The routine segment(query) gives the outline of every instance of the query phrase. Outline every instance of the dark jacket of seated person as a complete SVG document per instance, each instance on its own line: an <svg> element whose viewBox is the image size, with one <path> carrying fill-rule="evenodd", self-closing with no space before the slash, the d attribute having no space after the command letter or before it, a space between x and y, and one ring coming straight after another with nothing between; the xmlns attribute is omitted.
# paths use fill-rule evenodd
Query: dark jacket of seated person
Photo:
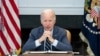
<svg viewBox="0 0 100 56"><path fill-rule="evenodd" d="M51 45L52 43L52 51L72 51L72 47L69 42L67 38L66 32L65 29L61 28L57 26L55 26L53 30L53 36L54 38L57 42L56 46L55 44L54 46L52 42ZM28 40L24 46L23 45L22 52L29 51L33 51L31 50L36 51L44 51L44 48L45 44L44 46L45 42L46 41L44 41L38 45L37 46L36 40L37 42L37 38L38 40L40 36L41 37L44 31L43 27L41 27L43 26L36 28L31 31L30 36Z"/></svg>
<svg viewBox="0 0 100 56"><path fill-rule="evenodd" d="M22 49L22 53L26 51L33 51L31 50L36 51L34 50L41 51L49 51L47 50L56 51L72 51L72 48L67 38L66 32L65 29L55 26L54 26L56 22L56 18L54 10L50 9L45 9L41 14L41 18L40 19L42 26L39 27L32 30L31 32L28 40L25 44Z"/></svg>

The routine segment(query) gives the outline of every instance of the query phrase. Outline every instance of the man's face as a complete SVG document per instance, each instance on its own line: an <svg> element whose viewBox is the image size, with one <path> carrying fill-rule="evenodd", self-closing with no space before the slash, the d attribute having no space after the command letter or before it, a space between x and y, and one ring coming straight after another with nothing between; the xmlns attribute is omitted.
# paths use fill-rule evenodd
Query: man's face
<svg viewBox="0 0 100 56"><path fill-rule="evenodd" d="M50 14L44 14L43 16L42 14L41 23L43 25L44 29L49 31L53 29L51 28L53 28L55 23L55 19L54 15Z"/></svg>

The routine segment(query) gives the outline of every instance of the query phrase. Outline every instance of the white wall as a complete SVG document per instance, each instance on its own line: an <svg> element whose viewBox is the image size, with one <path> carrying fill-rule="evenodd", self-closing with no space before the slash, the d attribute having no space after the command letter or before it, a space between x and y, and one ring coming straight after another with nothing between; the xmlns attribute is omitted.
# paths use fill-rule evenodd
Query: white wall
<svg viewBox="0 0 100 56"><path fill-rule="evenodd" d="M84 7L84 0L18 0L19 10L20 8L20 14L23 15L40 15L40 14L43 9L50 8L54 9L57 15L83 15Z"/></svg>
<svg viewBox="0 0 100 56"><path fill-rule="evenodd" d="M84 0L19 0L18 3L19 1L20 13L21 14L26 14L35 15L39 15L43 9L50 8L54 9L57 15L83 15L84 7Z"/></svg>

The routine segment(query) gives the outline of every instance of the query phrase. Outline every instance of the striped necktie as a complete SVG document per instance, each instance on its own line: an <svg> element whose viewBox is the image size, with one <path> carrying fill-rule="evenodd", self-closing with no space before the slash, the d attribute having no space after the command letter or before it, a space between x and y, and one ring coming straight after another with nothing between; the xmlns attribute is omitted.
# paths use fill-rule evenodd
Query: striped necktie
<svg viewBox="0 0 100 56"><path fill-rule="evenodd" d="M45 44L45 51L51 50L51 44L49 40L48 39L47 37Z"/></svg>

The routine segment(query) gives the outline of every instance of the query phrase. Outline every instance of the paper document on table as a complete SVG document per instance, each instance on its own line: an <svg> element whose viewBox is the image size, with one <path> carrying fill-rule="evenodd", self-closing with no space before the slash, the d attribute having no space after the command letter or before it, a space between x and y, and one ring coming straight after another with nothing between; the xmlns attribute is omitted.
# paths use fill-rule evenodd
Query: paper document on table
<svg viewBox="0 0 100 56"><path fill-rule="evenodd" d="M69 51L47 51L47 53L69 53Z"/></svg>
<svg viewBox="0 0 100 56"><path fill-rule="evenodd" d="M72 51L27 51L25 52L26 54L31 53L72 53Z"/></svg>

